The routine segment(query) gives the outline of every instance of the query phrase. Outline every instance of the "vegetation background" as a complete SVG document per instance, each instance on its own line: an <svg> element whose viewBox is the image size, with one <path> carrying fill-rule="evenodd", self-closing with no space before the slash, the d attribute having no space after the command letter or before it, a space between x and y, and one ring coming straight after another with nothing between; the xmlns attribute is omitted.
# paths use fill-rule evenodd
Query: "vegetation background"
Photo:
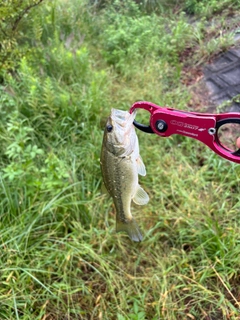
<svg viewBox="0 0 240 320"><path fill-rule="evenodd" d="M166 319L227 320L240 319L240 216L239 185L240 167L219 157L197 141L179 136L163 139L138 132L141 154L147 169L147 175L140 182L150 195L150 203L142 208L133 205L133 213L145 234L144 242L138 244L132 243L125 234L116 234L114 208L111 200L100 193L101 178L99 158L105 120L112 107L127 110L137 99L186 110L193 110L192 96L188 84L195 81L195 71L215 55L233 45L233 34L240 8L239 0L145 0L141 1L33 0L2 0L0 7L0 185L0 319L44 320L69 319L116 319L121 320ZM206 106L197 105L200 110Z"/></svg>

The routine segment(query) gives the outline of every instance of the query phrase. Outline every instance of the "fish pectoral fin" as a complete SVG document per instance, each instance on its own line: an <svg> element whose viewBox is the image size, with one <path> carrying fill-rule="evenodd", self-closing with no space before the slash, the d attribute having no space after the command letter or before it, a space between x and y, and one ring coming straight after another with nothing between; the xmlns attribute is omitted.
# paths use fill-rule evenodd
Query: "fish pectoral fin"
<svg viewBox="0 0 240 320"><path fill-rule="evenodd" d="M143 237L140 230L138 225L134 219L133 219L129 221L121 221L117 220L116 225L116 232L122 232L120 231L126 232L131 240L135 242L139 242L142 241Z"/></svg>
<svg viewBox="0 0 240 320"><path fill-rule="evenodd" d="M137 168L138 174L144 176L146 175L146 171L145 166L142 159L140 155L139 156L136 160L137 166Z"/></svg>
<svg viewBox="0 0 240 320"><path fill-rule="evenodd" d="M134 202L139 205L144 205L148 203L149 201L149 197L148 195L140 185L138 185L138 187L134 196L133 199Z"/></svg>

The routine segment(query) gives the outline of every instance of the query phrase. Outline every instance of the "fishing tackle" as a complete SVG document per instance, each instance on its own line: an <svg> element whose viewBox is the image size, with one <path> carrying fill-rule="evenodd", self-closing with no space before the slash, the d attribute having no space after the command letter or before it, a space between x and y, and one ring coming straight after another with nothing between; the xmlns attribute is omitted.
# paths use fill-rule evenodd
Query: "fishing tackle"
<svg viewBox="0 0 240 320"><path fill-rule="evenodd" d="M226 113L216 114L204 113L188 112L166 107L161 107L150 102L142 101L133 104L130 110L130 114L136 109L144 109L150 113L149 125L142 124L134 120L133 124L140 130L147 133L154 133L163 137L168 137L174 134L177 134L193 138L202 142L220 156L232 162L240 163L240 149L236 144L237 138L240 138L240 113Z"/></svg>

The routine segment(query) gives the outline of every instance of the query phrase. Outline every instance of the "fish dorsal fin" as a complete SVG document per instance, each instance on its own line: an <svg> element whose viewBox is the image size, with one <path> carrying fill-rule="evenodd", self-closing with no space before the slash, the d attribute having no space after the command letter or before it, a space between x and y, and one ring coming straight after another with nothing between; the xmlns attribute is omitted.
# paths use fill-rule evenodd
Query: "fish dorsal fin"
<svg viewBox="0 0 240 320"><path fill-rule="evenodd" d="M136 204L140 205L144 205L148 203L149 199L149 196L148 195L140 185L138 185L136 192L133 198L133 200Z"/></svg>
<svg viewBox="0 0 240 320"><path fill-rule="evenodd" d="M106 194L109 195L109 194L106 187L104 183L102 181L101 188L101 192L102 194Z"/></svg>
<svg viewBox="0 0 240 320"><path fill-rule="evenodd" d="M140 155L139 156L136 160L137 164L137 170L139 175L144 176L146 175L146 171L145 166L142 159Z"/></svg>

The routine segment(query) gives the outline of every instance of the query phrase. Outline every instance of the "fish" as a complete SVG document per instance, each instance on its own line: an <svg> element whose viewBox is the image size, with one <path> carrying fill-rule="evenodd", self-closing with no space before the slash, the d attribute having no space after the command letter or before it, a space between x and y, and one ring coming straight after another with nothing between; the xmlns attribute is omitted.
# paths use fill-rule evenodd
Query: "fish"
<svg viewBox="0 0 240 320"><path fill-rule="evenodd" d="M146 169L142 159L139 153L139 144L133 123L137 111L134 111L131 115L129 112L116 109L112 109L105 126L100 159L100 163L104 185L107 191L112 198L116 209L116 232L122 231L127 233L131 240L135 242L140 242L143 238L142 234L138 225L131 213L131 205L132 201L139 205L143 205L147 204L149 200L149 196L139 184L138 179L138 175L146 176Z"/></svg>

